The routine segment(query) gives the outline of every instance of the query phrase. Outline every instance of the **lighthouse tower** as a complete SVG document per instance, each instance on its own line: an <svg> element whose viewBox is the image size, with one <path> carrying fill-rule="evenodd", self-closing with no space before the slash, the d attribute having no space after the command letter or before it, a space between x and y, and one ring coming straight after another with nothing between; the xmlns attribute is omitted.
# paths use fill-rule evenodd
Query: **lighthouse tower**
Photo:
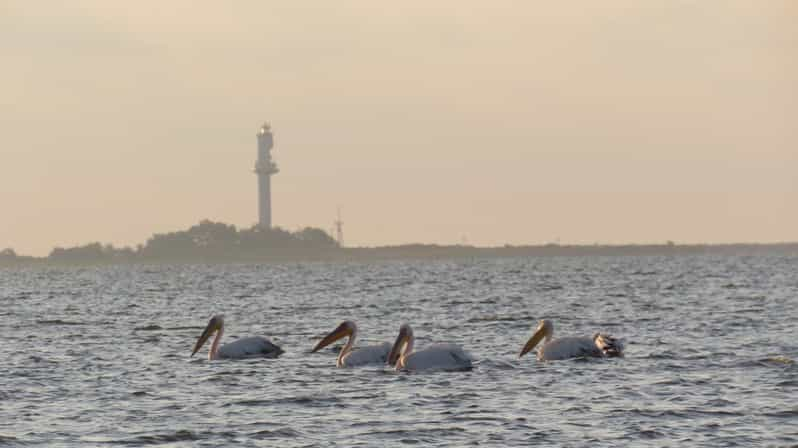
<svg viewBox="0 0 798 448"><path fill-rule="evenodd" d="M279 172L277 165L272 159L271 155L271 151L273 147L273 136L270 125L266 121L257 133L258 151L258 157L256 162L254 171L258 177L258 200L259 218L258 225L263 229L270 229L272 224L271 211L271 176Z"/></svg>

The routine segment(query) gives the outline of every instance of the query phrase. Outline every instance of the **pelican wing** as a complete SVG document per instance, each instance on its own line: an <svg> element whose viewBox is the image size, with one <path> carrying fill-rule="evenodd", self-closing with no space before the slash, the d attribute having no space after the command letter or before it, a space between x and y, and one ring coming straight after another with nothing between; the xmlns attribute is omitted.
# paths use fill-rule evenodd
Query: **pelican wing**
<svg viewBox="0 0 798 448"><path fill-rule="evenodd" d="M386 342L378 345L367 346L356 349L347 354L343 358L342 363L344 367L353 367L372 364L385 364L387 359L388 354L392 346Z"/></svg>
<svg viewBox="0 0 798 448"><path fill-rule="evenodd" d="M552 340L541 347L538 353L538 359L543 360L560 360L583 357L600 357L604 356L602 351L596 345L592 337L565 337Z"/></svg>
<svg viewBox="0 0 798 448"><path fill-rule="evenodd" d="M250 358L254 357L275 358L284 352L282 349L265 338L257 336L238 339L238 340L224 345L219 349L218 358L235 359Z"/></svg>
<svg viewBox="0 0 798 448"><path fill-rule="evenodd" d="M467 370L472 368L472 356L459 346L452 344L434 344L422 350L413 352L404 358L404 368L410 370L422 370L426 369L449 370Z"/></svg>

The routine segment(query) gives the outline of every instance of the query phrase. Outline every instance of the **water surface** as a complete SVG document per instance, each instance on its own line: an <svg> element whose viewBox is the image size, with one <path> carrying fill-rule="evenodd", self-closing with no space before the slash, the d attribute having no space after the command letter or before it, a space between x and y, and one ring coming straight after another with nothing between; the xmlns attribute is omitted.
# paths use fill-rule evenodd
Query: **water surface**
<svg viewBox="0 0 798 448"><path fill-rule="evenodd" d="M0 446L395 446L405 444L428 446L678 446L789 446L798 444L798 330L798 258L757 256L681 256L677 257L587 257L366 263L192 266L140 266L0 270L0 321L4 342L0 348ZM308 353L316 341L345 318L358 322L360 343L393 342L401 322L412 323L419 348L434 342L461 343L479 362L469 372L399 373L380 367L335 369L335 352ZM622 359L539 363L531 356L518 360L517 355L539 318L552 319L556 335L588 335L600 330L626 339L627 356ZM227 341L250 335L264 335L287 350L278 360L208 361L205 352L189 357L194 342L213 313L225 314Z"/></svg>

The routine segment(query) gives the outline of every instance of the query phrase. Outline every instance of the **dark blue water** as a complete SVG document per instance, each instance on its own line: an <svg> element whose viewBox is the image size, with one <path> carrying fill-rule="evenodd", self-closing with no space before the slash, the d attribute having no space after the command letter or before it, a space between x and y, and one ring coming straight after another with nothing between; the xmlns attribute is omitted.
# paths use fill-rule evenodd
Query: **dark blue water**
<svg viewBox="0 0 798 448"><path fill-rule="evenodd" d="M671 257L544 258L338 264L315 263L272 265L156 266L0 270L0 326L3 338L0 371L0 446L394 446L413 443L425 446L797 446L798 440L798 257ZM393 341L402 322L412 323L419 348L434 342L460 343L479 360L472 372L399 373L380 367L336 369L334 351L308 353L316 341L345 318L358 322L361 343ZM552 319L556 335L591 335L599 329L625 339L627 356L621 359L540 363L531 356L518 360L517 355L540 318ZM277 360L210 361L204 356L189 357L194 342L213 313L225 313L227 341L250 335L266 335L287 351Z"/></svg>

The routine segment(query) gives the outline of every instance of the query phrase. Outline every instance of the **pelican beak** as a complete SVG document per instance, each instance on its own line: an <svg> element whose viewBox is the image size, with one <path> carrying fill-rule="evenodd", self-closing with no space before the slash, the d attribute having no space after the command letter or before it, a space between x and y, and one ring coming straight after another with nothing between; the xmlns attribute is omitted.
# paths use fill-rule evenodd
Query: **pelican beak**
<svg viewBox="0 0 798 448"><path fill-rule="evenodd" d="M352 331L346 323L343 323L337 327L337 328L327 335L319 342L316 345L312 350L312 352L316 352L322 348L331 344L336 341L352 334Z"/></svg>
<svg viewBox="0 0 798 448"><path fill-rule="evenodd" d="M387 365L395 366L401 354L402 348L405 344L408 338L407 332L405 328L401 328L399 334L396 339L388 355L387 360Z"/></svg>
<svg viewBox="0 0 798 448"><path fill-rule="evenodd" d="M530 351L544 338L545 334L544 328L541 326L539 326L534 333L531 338L527 341L519 355L519 358L523 356Z"/></svg>
<svg viewBox="0 0 798 448"><path fill-rule="evenodd" d="M218 321L214 318L212 318L198 339L192 351L191 356L193 357L197 352L205 343L219 328Z"/></svg>

